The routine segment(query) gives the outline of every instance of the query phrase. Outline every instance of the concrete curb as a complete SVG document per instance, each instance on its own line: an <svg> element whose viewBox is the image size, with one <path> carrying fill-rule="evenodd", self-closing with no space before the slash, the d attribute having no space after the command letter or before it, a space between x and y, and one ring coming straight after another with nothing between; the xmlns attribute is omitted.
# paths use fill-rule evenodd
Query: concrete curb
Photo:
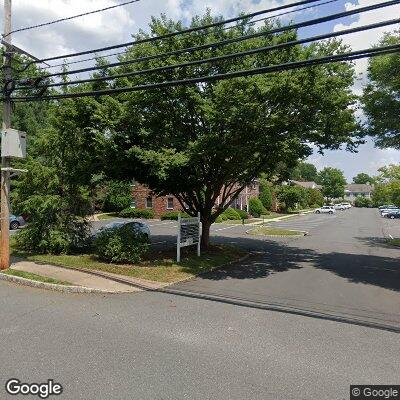
<svg viewBox="0 0 400 400"><path fill-rule="evenodd" d="M310 210L312 211L307 211L301 212L298 214L285 215L285 216L275 218L271 219L267 219L263 221L258 221L253 224L248 224L251 225L256 225L267 224L273 222L280 221L292 218L299 217L299 216L309 214L314 213L314 210Z"/></svg>
<svg viewBox="0 0 400 400"><path fill-rule="evenodd" d="M118 276L100 271L95 270L91 270L83 268L69 267L58 265L52 264L55 266L66 269L74 270L90 274L114 281L118 283L125 284L142 290L149 291L162 291L172 285L183 282L189 281L196 278L199 275L169 283L153 281L151 281L160 286L159 287L147 285L143 282L134 282L128 278L123 276ZM253 254L251 252L240 258L221 265L213 269L212 271L229 266L237 262L243 262ZM121 292L106 292L104 293L123 293ZM63 286L61 285L53 285L56 286Z"/></svg>
<svg viewBox="0 0 400 400"><path fill-rule="evenodd" d="M89 288L80 286L73 286L53 284L44 282L36 281L20 277L7 275L0 272L0 280L2 280L18 284L32 287L37 288L50 290L62 292L67 293L111 293L119 293L100 289Z"/></svg>

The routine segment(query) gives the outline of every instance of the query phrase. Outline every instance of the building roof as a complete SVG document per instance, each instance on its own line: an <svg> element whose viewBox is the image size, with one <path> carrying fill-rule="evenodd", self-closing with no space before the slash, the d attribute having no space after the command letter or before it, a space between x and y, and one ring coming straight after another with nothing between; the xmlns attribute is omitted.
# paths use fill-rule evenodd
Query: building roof
<svg viewBox="0 0 400 400"><path fill-rule="evenodd" d="M308 188L319 189L321 188L321 186L317 184L313 181L302 181L290 180L290 183L295 185L300 186L304 188Z"/></svg>
<svg viewBox="0 0 400 400"><path fill-rule="evenodd" d="M350 192L365 193L369 193L373 191L373 187L372 185L364 184L347 184L345 187L345 192Z"/></svg>

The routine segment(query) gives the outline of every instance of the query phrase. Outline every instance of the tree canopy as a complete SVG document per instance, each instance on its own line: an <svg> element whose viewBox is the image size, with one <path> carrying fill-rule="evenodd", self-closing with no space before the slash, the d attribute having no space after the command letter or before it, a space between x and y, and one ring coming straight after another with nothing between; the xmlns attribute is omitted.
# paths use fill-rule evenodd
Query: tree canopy
<svg viewBox="0 0 400 400"><path fill-rule="evenodd" d="M368 70L369 84L365 87L362 99L364 111L367 117L367 123L366 130L368 134L375 137L377 146L382 148L391 147L400 149L400 54L396 53L391 55L386 55L370 58ZM385 34L379 45L391 45L400 43L400 30L393 33Z"/></svg>
<svg viewBox="0 0 400 400"><path fill-rule="evenodd" d="M358 173L353 179L353 183L358 184L373 184L374 182L374 178L365 173Z"/></svg>
<svg viewBox="0 0 400 400"><path fill-rule="evenodd" d="M298 159L303 159L312 153L311 142L319 149L337 149L344 143L351 151L355 145L355 122L353 109L354 97L351 90L355 73L350 64L336 63L311 68L181 87L168 87L123 95L119 97L123 105L121 117L112 131L109 158L113 162L108 169L118 176L133 178L147 185L157 195L173 194L190 215L201 213L203 226L203 245L208 245L209 227L243 189L263 172L272 177L281 162L294 166ZM195 75L207 75L308 58L343 51L343 46L337 41L329 41L325 43L270 52L182 69L151 73L152 81L180 79ZM268 30L273 22L257 28L240 25L233 29L214 28L204 32L172 38L165 42L147 43L131 47L122 59L134 58L235 37L258 30ZM218 48L207 49L196 52L195 58L206 58L295 39L297 35L295 30L241 42ZM153 60L133 66L124 66L123 71L138 70L193 59L193 53L178 57L173 55L166 60ZM153 20L150 26L151 35L157 35L180 28L183 24L162 18ZM118 80L117 85L132 85L143 83L143 78L136 76ZM192 26L211 23L215 20L209 15L193 18ZM137 38L150 37L142 32Z"/></svg>
<svg viewBox="0 0 400 400"><path fill-rule="evenodd" d="M345 191L346 180L342 171L338 169L330 167L327 167L319 172L318 180L322 187L322 194L329 199L341 198L345 195L344 189Z"/></svg>
<svg viewBox="0 0 400 400"><path fill-rule="evenodd" d="M300 162L293 170L291 174L291 179L299 181L316 181L317 179L318 173L317 168L313 164L305 162Z"/></svg>

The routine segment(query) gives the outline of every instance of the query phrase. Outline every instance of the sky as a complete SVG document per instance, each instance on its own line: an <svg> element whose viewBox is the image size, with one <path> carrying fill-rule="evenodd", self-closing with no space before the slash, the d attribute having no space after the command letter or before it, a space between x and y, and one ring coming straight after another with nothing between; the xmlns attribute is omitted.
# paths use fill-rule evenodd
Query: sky
<svg viewBox="0 0 400 400"><path fill-rule="evenodd" d="M222 15L226 18L235 16L242 12L248 13L295 2L297 0L140 0L139 2L110 10L37 29L15 33L12 38L13 43L27 50L39 58L59 55L126 42L140 29L146 29L152 16L159 16L162 12L172 19L181 19L187 23L195 14L203 14L208 7L214 15ZM74 15L124 2L125 0L12 0L13 8L13 29L37 24ZM349 182L357 173L362 172L374 175L380 166L400 162L400 151L392 149L381 150L374 147L373 141L369 139L366 144L360 146L356 154L342 150L328 151L322 156L316 153L311 156L308 161L314 163L318 169L330 166L343 170ZM299 30L299 35L303 37L327 32L343 30L348 28L394 18L400 16L400 4ZM337 0L332 3L291 14L290 18L297 22L325 15L383 2L386 0ZM344 36L343 41L355 50L366 48L377 43L384 32L399 28L399 25L389 28L377 29L362 33ZM366 82L367 60L361 60L356 63L357 80L353 89L359 95ZM3 11L1 7L0 17L3 21ZM288 15L283 21L288 22Z"/></svg>

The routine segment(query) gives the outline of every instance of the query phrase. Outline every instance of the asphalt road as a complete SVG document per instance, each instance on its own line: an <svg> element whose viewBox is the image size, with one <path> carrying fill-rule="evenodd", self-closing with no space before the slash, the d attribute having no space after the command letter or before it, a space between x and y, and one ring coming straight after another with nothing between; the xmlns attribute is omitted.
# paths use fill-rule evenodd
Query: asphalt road
<svg viewBox="0 0 400 400"><path fill-rule="evenodd" d="M399 250L386 248L382 242L384 223L376 214L376 210L352 210L311 228L310 236L298 239L260 240L247 237L244 227L234 227L216 226L213 233L214 240L248 247L259 251L254 260L174 287L190 291L200 290L233 299L246 298L250 303L246 306L164 293L146 292L118 295L61 294L0 282L0 337L1 343L0 356L3 382L0 386L0 399L31 398L24 396L8 396L3 389L6 380L14 376L25 382L42 382L52 378L63 385L64 391L59 399L123 399L187 399L338 400L349 399L349 384L400 384L399 367L400 342L398 332L330 320L331 315L343 313L344 306L348 317L394 325L399 317ZM321 310L321 302L326 309L327 318L316 318L290 313L292 307ZM288 306L279 312L257 308L255 303L267 304L272 298L281 305L284 300ZM158 238L171 236L174 228L151 227ZM313 215L304 219L313 225Z"/></svg>
<svg viewBox="0 0 400 400"><path fill-rule="evenodd" d="M190 281L176 285L180 290L219 296L223 299L235 299L284 308L303 313L317 313L327 318L340 318L357 323L373 324L400 329L400 250L385 245L384 235L387 224L400 224L400 220L388 221L380 217L376 209L352 209L332 216L311 214L271 224L288 229L300 229L309 231L309 235L301 238L267 239L261 240L253 239L245 234L237 234L235 239L233 230L224 232L225 237L217 237L216 240L246 247L257 251L257 255L244 263L210 273Z"/></svg>

